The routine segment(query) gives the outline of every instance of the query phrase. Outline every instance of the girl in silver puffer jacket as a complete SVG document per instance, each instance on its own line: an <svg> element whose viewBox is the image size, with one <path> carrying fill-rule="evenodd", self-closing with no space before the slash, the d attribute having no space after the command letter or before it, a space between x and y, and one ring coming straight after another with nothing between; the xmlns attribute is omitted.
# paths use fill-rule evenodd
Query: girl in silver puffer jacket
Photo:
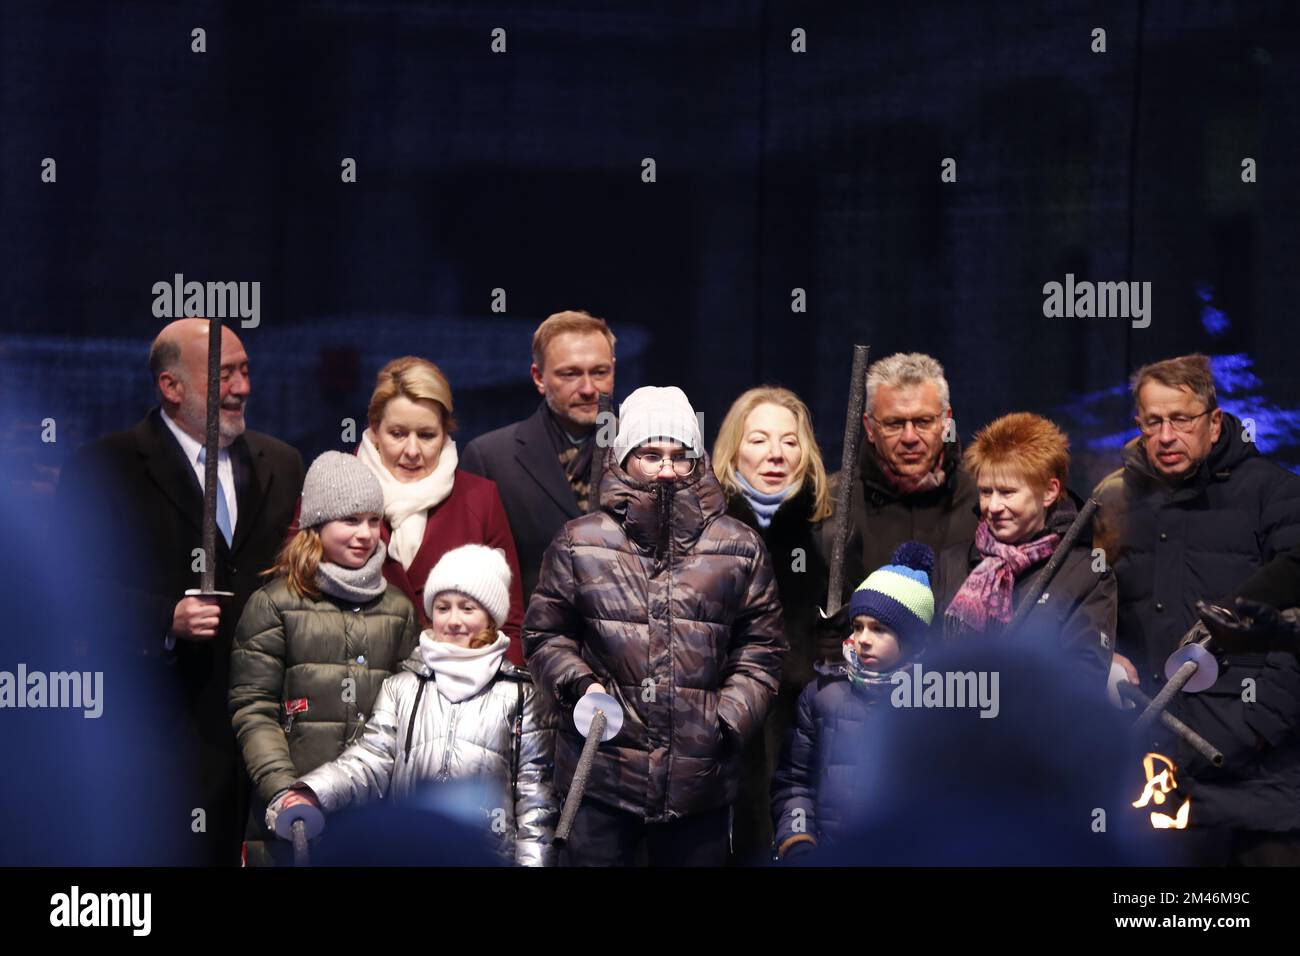
<svg viewBox="0 0 1300 956"><path fill-rule="evenodd" d="M498 839L503 856L522 866L547 866L555 862L551 840L559 812L552 788L555 719L540 707L529 674L503 658L510 642L499 630L508 613L510 572L501 550L469 544L446 553L429 575L423 597L431 624L400 671L384 681L361 739L336 758L305 775L268 810L268 826L282 808L305 802L319 806L326 814L376 798L406 798L419 786L474 777L487 780L503 796L501 807L485 807L485 824Z"/></svg>

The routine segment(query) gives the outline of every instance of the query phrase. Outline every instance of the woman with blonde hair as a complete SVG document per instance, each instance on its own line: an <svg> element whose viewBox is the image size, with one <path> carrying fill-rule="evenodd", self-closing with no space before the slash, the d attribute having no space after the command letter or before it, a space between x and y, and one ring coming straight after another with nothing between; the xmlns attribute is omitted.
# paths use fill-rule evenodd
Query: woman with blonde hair
<svg viewBox="0 0 1300 956"><path fill-rule="evenodd" d="M722 423L713 451L713 468L726 496L728 514L751 526L763 539L770 554L783 609L783 620L790 648L782 669L780 688L761 733L751 738L745 753L741 792L737 802L733 860L738 863L756 862L769 851L773 834L768 790L786 733L792 725L800 692L816 676L817 642L813 627L819 607L825 600L829 569L818 544L817 528L831 512L825 469L806 405L789 389L766 386L750 389L735 400Z"/></svg>
<svg viewBox="0 0 1300 956"><path fill-rule="evenodd" d="M327 451L310 466L303 485L299 530L286 542L274 567L263 573L272 579L251 596L239 620L232 649L228 703L237 740L254 789L243 852L246 865L285 865L292 857L263 825L264 809L299 776L336 757L363 729L383 680L395 672L414 646L418 632L416 611L399 589L389 587L382 573L387 551L379 536L383 494L374 474L352 455Z"/></svg>
<svg viewBox="0 0 1300 956"><path fill-rule="evenodd" d="M944 639L952 642L1004 634L1027 588L1054 553L1077 516L1080 502L1066 487L1070 460L1068 438L1052 421L1031 413L1014 413L999 418L980 431L964 453L963 466L976 481L980 519L972 541L951 545L941 553L936 570L935 603L942 614ZM1024 623L1026 635L1058 635L1060 648L1099 689L1106 686L1113 652L1118 593L1113 573L1104 564L1096 569L1090 534L1081 534Z"/></svg>
<svg viewBox="0 0 1300 956"><path fill-rule="evenodd" d="M368 424L357 449L357 456L379 480L384 500L381 534L389 552L383 574L421 611L421 627L430 624L423 612L422 590L429 573L446 552L468 543L502 549L511 573L509 611L502 629L511 641L507 657L516 664L523 664L520 633L525 607L519 580L518 561L509 523L494 482L459 469L451 389L447 380L435 364L413 355L392 360L381 369L368 408Z"/></svg>

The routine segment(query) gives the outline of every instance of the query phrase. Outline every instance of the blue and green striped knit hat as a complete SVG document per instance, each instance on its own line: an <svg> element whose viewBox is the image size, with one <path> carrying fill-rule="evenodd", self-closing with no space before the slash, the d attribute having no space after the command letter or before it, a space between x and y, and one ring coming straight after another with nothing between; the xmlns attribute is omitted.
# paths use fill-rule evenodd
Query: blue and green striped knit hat
<svg viewBox="0 0 1300 956"><path fill-rule="evenodd" d="M934 598L930 583L935 557L931 547L916 541L906 541L896 549L890 563L871 573L853 593L850 602L850 618L867 614L884 624L904 639L924 638L934 617Z"/></svg>

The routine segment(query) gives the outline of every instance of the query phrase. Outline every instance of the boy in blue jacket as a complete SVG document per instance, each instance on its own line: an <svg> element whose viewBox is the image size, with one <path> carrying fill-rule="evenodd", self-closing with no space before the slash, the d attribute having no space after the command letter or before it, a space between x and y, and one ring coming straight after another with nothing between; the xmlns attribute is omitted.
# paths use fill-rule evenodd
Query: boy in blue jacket
<svg viewBox="0 0 1300 956"><path fill-rule="evenodd" d="M844 662L824 669L803 691L798 702L795 723L787 737L771 793L777 858L790 861L836 840L842 834L847 813L856 797L856 781L863 763L863 726L876 708L888 705L894 671L916 659L922 650L934 615L934 597L929 583L935 555L927 545L908 540L895 551L891 563L871 573L849 600L853 632L843 643Z"/></svg>

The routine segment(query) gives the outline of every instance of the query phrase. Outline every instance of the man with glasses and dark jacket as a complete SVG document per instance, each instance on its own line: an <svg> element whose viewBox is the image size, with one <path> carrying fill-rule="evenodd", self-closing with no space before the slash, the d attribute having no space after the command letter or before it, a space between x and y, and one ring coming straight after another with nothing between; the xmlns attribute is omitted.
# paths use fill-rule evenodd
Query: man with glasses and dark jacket
<svg viewBox="0 0 1300 956"><path fill-rule="evenodd" d="M1195 602L1224 603L1260 568L1300 542L1300 478L1262 456L1254 443L1254 427L1219 408L1209 359L1193 354L1143 366L1131 380L1140 435L1124 447L1124 466L1103 480L1094 493L1101 503L1094 540L1115 572L1120 593L1116 660L1153 696L1165 682L1164 663L1197 619ZM1245 642L1221 656L1218 681L1202 693L1181 693L1174 702L1183 719L1225 753L1225 766L1216 769L1189 751L1176 762L1188 775L1178 777L1191 796L1190 824L1207 830L1207 862L1300 864L1300 672L1293 652Z"/></svg>
<svg viewBox="0 0 1300 956"><path fill-rule="evenodd" d="M972 541L978 522L978 496L973 479L960 467L961 449L952 415L949 386L939 361L922 353L898 353L873 363L868 370L863 423L867 440L861 447L851 498L850 535L843 560L845 589L849 589L873 570L888 563L895 549L906 540L920 541L938 554L951 544ZM840 657L842 636L850 631L847 620L832 619L823 629L822 656L832 660ZM830 555L833 521L824 521L821 530L823 554ZM830 499L835 501L841 476L838 472L829 479Z"/></svg>

